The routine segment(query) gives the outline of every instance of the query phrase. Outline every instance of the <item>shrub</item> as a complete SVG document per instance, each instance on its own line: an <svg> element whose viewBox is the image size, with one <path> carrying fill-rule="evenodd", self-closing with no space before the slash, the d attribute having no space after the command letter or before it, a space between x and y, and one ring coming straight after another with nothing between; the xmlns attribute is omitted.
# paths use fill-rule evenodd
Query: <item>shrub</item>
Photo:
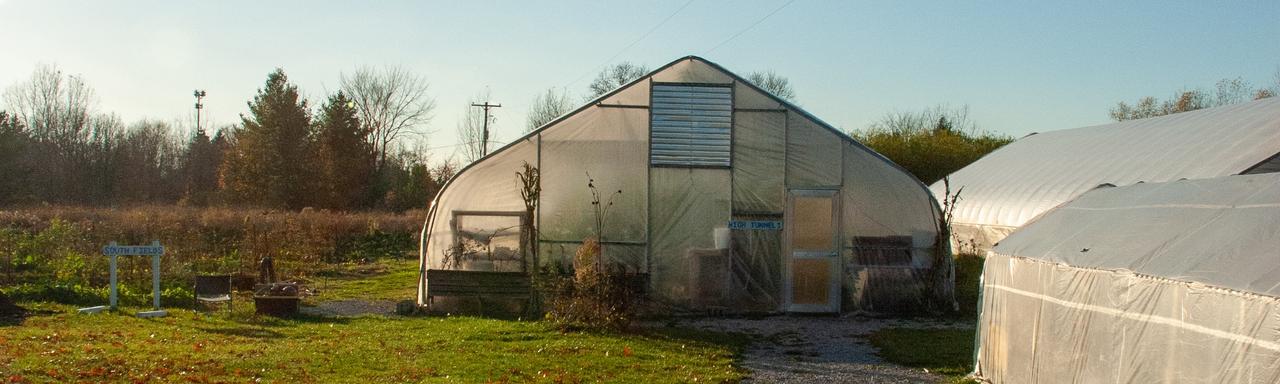
<svg viewBox="0 0 1280 384"><path fill-rule="evenodd" d="M33 284L29 283L0 289L0 294L8 295L13 301L48 301L71 305L88 306L107 305L109 301L109 288L105 286L86 286L78 284L57 283L53 284ZM193 306L193 292L188 286L170 284L161 288L161 306L166 307L174 307L187 308ZM153 297L149 286L144 291L121 283L118 287L118 305L123 306L150 307L153 302Z"/></svg>
<svg viewBox="0 0 1280 384"><path fill-rule="evenodd" d="M101 247L113 241L123 244L144 244L158 239L167 249L160 265L165 287L187 287L196 273L255 276L258 259L272 256L283 278L306 278L323 267L323 261L356 260L406 256L414 251L421 221L420 212L401 215L381 213L284 212L247 209L146 206L118 209L44 206L0 212L0 288L30 284L65 287L56 289L29 291L71 301L79 300L74 286L105 288L108 278L107 257L101 255ZM151 278L150 259L146 257L120 257L119 264L120 285L149 293Z"/></svg>
<svg viewBox="0 0 1280 384"><path fill-rule="evenodd" d="M409 251L415 248L414 233L408 232L385 232L375 228L362 235L355 235L337 240L336 250L325 260L329 262L347 262L371 260L389 257L399 259L403 259Z"/></svg>
<svg viewBox="0 0 1280 384"><path fill-rule="evenodd" d="M938 106L919 112L891 113L864 130L850 133L858 141L902 166L925 184L931 184L975 161L987 154L1013 141L1012 137L978 130L968 117L968 108L949 108Z"/></svg>
<svg viewBox="0 0 1280 384"><path fill-rule="evenodd" d="M984 260L982 256L972 253L961 253L955 257L955 282L956 290L955 294L961 316L972 318L978 316L981 285L980 284Z"/></svg>
<svg viewBox="0 0 1280 384"><path fill-rule="evenodd" d="M549 306L546 318L564 329L581 329L622 331L627 329L634 318L641 292L637 292L630 282L631 276L620 267L607 265L600 261L601 245L595 238L589 238L584 242L575 255L573 276L569 277L554 273L544 273L543 280L551 294L547 301Z"/></svg>

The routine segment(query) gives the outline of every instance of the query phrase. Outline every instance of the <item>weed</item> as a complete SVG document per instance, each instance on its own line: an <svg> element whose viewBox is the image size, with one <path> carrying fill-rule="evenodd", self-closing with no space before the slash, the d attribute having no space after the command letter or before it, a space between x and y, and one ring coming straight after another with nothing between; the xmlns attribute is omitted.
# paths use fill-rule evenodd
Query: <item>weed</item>
<svg viewBox="0 0 1280 384"><path fill-rule="evenodd" d="M565 329L595 329L626 330L635 316L636 308L643 296L643 288L632 283L640 276L633 273L628 273L623 265L612 265L605 261L601 247L609 212L615 198L623 193L620 189L608 195L608 201L602 201L603 195L588 174L588 188L591 193L591 203L594 215L594 235L584 240L575 254L573 265L573 274L571 278L556 274L544 274L537 279L550 295L547 318Z"/></svg>

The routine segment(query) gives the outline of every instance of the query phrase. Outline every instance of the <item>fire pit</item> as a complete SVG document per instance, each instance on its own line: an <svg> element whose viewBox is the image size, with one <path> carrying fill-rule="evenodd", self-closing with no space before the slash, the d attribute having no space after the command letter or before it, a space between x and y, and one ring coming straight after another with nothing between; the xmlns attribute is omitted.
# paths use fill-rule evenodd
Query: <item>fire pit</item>
<svg viewBox="0 0 1280 384"><path fill-rule="evenodd" d="M256 289L254 294L255 310L257 314L281 317L288 317L298 313L300 300L308 291L300 282L283 282L279 283L264 284Z"/></svg>

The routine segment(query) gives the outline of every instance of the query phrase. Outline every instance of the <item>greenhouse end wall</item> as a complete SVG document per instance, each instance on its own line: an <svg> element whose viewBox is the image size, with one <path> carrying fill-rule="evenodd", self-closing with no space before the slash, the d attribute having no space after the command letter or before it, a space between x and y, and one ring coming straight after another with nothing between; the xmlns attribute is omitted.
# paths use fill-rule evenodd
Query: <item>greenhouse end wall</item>
<svg viewBox="0 0 1280 384"><path fill-rule="evenodd" d="M784 311L786 243L781 229L727 229L730 221L783 222L788 191L819 188L838 191L837 231L842 310L919 306L930 284L923 271L936 267L951 268L949 261L938 267L932 260L938 206L925 187L899 167L820 122L701 59L687 57L562 118L462 170L435 199L424 233L423 268L463 269L493 267L493 263L458 262L456 242L471 238L495 239L516 236L513 228L458 228L456 215L471 212L523 212L524 206L516 173L525 161L540 169L542 190L536 213L529 219L538 234L536 259L530 249L520 249L535 259L524 267L562 269L572 265L572 258L582 240L595 234L596 217L589 182L610 212L603 219L603 252L607 259L648 275L652 297L674 308L731 308L736 311ZM651 87L666 82L684 85L708 83L732 89L731 162L729 167L678 167L650 165ZM469 219L471 223L510 223L517 219L508 217L488 220ZM431 282L421 281L420 297ZM481 247L484 254L498 254L496 250Z"/></svg>

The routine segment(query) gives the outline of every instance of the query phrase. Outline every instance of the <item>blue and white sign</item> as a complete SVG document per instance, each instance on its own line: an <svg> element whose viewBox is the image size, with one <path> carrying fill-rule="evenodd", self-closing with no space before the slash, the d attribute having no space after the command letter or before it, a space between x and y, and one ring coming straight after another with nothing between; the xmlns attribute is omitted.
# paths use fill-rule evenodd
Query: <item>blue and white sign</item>
<svg viewBox="0 0 1280 384"><path fill-rule="evenodd" d="M163 255L164 251L164 247L157 242L153 242L152 245L125 245L127 246L116 245L113 241L111 244L103 247L102 253L107 256L123 256L127 255L148 256L154 256Z"/></svg>
<svg viewBox="0 0 1280 384"><path fill-rule="evenodd" d="M138 317L162 317L167 315L166 311L160 309L161 286L160 281L160 261L165 249L158 241L154 241L149 245L119 245L115 242L110 243L102 248L102 253L109 258L109 307L113 310L117 309L118 297L117 261L119 256L152 256L152 274L153 280L152 289L154 310L137 313ZM80 309L80 313L97 313L107 308L105 305Z"/></svg>
<svg viewBox="0 0 1280 384"><path fill-rule="evenodd" d="M783 223L780 221L759 221L737 220L731 220L728 224L728 228L734 230L783 230Z"/></svg>

